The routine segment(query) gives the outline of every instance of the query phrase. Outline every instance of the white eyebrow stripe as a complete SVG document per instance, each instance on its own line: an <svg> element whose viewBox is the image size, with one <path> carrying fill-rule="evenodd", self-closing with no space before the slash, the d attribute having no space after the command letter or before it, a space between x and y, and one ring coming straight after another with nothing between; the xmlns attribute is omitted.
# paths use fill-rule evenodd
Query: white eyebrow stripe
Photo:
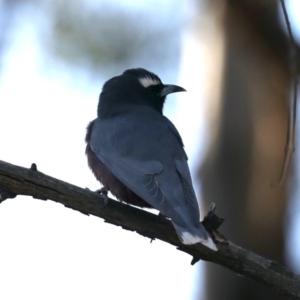
<svg viewBox="0 0 300 300"><path fill-rule="evenodd" d="M140 83L146 88L152 85L156 85L160 84L160 81L157 80L149 77L142 77L144 78L139 78Z"/></svg>

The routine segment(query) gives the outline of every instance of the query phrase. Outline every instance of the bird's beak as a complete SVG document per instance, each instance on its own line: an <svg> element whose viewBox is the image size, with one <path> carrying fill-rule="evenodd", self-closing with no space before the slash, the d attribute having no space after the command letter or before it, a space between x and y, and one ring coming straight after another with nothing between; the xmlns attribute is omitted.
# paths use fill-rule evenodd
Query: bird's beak
<svg viewBox="0 0 300 300"><path fill-rule="evenodd" d="M160 91L159 95L162 97L164 97L168 95L169 94L177 92L186 91L185 89L179 86L173 85L164 85L163 89Z"/></svg>

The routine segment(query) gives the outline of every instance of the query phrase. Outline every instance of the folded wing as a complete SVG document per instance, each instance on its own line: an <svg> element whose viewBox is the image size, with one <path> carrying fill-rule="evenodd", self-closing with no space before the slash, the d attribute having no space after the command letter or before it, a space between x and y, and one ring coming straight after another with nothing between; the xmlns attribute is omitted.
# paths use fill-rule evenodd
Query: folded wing
<svg viewBox="0 0 300 300"><path fill-rule="evenodd" d="M116 177L135 193L163 214L171 219L181 240L186 244L198 242L206 243L211 248L216 248L200 222L199 208L193 187L189 170L187 163L187 159L180 136L173 124L166 118L152 109L144 107L137 109L131 109L108 119L97 119L94 124L90 143L92 149L97 156Z"/></svg>

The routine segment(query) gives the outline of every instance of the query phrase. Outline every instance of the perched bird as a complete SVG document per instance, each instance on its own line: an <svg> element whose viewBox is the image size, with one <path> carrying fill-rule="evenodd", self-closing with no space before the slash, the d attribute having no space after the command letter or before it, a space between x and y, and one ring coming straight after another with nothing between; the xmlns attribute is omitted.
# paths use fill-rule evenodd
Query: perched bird
<svg viewBox="0 0 300 300"><path fill-rule="evenodd" d="M165 216L170 218L182 243L187 244L201 243L213 250L217 250L216 246L200 221L200 214L198 204L193 187L187 160L187 156L184 150L182 140L177 130L170 120L163 115L163 106L167 95L175 92L186 91L180 86L163 84L158 76L142 68L125 70L122 75L111 78L105 83L99 98L98 111L98 117L88 125L86 139L86 152L89 166L98 180L113 194L120 200L136 206L158 209Z"/></svg>

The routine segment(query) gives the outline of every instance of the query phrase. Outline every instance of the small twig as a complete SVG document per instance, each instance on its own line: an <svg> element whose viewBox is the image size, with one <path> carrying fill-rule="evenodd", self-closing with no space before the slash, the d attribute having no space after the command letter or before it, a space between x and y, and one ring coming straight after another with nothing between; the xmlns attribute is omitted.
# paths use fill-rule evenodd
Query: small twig
<svg viewBox="0 0 300 300"><path fill-rule="evenodd" d="M287 176L288 171L293 154L295 150L296 123L297 109L297 100L298 76L297 71L298 73L297 66L297 49L293 35L292 30L289 19L284 0L280 0L285 20L287 27L290 43L290 67L291 73L293 80L293 96L291 99L289 107L289 120L287 136L287 141L286 145L284 161L280 177L278 181L279 182L274 185L278 186L282 185Z"/></svg>
<svg viewBox="0 0 300 300"><path fill-rule="evenodd" d="M293 36L291 26L289 20L288 14L286 9L285 2L284 0L280 0L284 15L286 24L287 26L289 36L290 40L293 45L294 46L295 46L295 42Z"/></svg>

